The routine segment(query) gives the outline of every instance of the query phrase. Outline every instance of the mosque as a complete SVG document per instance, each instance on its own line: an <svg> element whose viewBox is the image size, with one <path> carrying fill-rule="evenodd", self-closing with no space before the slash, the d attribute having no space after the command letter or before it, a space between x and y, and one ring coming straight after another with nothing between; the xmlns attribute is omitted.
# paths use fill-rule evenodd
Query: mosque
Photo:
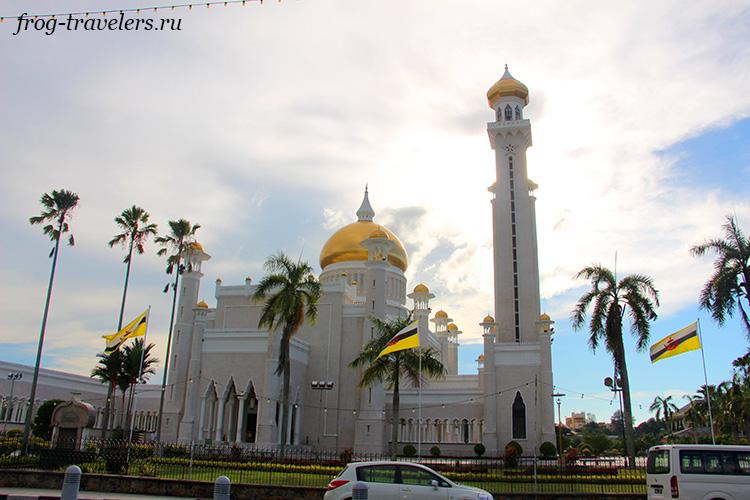
<svg viewBox="0 0 750 500"><path fill-rule="evenodd" d="M460 330L443 309L432 314L433 295L426 284L407 287L408 254L398 235L376 222L367 189L356 215L357 220L333 233L320 251L322 293L315 325L305 324L292 340L288 444L339 450L386 453L393 424L398 426L399 448L408 443L428 448L437 445L444 455L472 454L475 443L483 443L489 455L499 454L510 440L516 440L527 454L535 453L544 441L554 442L551 354L552 320L540 311L539 279L534 192L537 185L527 177L526 151L531 145L530 121L523 116L528 100L528 88L506 71L486 94L495 120L486 125L490 144L495 153L495 182L490 186L494 256L494 317L488 315L477 323L483 334L483 353L478 359L478 374L457 375ZM211 257L196 243L185 256L192 264L183 277L170 357L162 435L165 441L227 443L243 446L273 447L280 442L280 377L275 375L279 345L277 336L257 327L262 304L250 300L255 288L250 278L239 284L214 283L215 308L199 300L203 264ZM410 310L418 321L421 341L435 349L448 372L444 378L428 380L420 394L412 386L401 390L400 421L391 421L391 392L382 385L358 388L360 371L347 367L373 335L372 317L386 319L406 315Z"/></svg>

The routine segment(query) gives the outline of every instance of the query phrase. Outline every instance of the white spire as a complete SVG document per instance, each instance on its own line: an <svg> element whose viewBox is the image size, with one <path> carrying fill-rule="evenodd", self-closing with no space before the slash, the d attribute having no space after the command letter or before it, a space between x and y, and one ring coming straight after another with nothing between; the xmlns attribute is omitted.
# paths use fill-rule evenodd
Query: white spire
<svg viewBox="0 0 750 500"><path fill-rule="evenodd" d="M356 213L359 221L372 221L374 217L375 213L373 209L370 204L368 194L368 186L366 185L364 196L362 203L360 207Z"/></svg>

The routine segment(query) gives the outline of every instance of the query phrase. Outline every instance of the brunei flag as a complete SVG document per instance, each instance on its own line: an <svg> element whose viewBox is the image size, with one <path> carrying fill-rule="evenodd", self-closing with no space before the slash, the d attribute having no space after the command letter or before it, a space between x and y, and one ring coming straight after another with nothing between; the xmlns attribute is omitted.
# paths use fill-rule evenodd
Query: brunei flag
<svg viewBox="0 0 750 500"><path fill-rule="evenodd" d="M125 326L119 331L110 335L101 336L105 339L106 343L105 353L110 354L118 349L126 341L131 338L144 336L146 332L148 317L148 309L141 314Z"/></svg>
<svg viewBox="0 0 750 500"><path fill-rule="evenodd" d="M660 360L690 351L700 349L701 347L697 330L697 321L668 336L654 344L650 349L650 358L653 363Z"/></svg>
<svg viewBox="0 0 750 500"><path fill-rule="evenodd" d="M398 351L419 347L418 322L414 321L394 335L377 357L376 360L385 355Z"/></svg>

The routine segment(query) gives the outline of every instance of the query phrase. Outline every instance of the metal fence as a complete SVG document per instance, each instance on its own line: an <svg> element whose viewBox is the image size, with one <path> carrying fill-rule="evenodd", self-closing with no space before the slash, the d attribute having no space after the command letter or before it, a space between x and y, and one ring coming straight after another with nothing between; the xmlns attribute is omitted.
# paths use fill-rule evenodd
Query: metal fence
<svg viewBox="0 0 750 500"><path fill-rule="evenodd" d="M183 480L212 481L220 475L228 476L232 483L267 485L324 487L348 462L390 460L387 456L346 451L341 453L303 448L289 448L281 455L280 450L232 446L187 445L160 443L134 443L112 440L94 440L53 447L40 439L32 441L28 455L19 454L20 443L18 438L0 438L0 469L64 470L68 465L78 465L83 473L122 474ZM621 457L582 459L561 466L554 460L521 457L509 464L501 458L432 457L399 457L397 460L422 463L457 483L479 487L494 493L537 492L646 493L645 471L641 465L632 468L625 467Z"/></svg>

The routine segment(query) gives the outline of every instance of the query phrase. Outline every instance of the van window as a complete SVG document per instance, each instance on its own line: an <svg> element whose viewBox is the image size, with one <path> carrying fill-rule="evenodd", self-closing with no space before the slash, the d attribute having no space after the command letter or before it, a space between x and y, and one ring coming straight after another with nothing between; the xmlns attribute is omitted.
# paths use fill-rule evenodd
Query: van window
<svg viewBox="0 0 750 500"><path fill-rule="evenodd" d="M750 475L750 453L746 452L735 451L681 450L679 455L680 457L680 469L682 473L689 474L710 474L733 475Z"/></svg>
<svg viewBox="0 0 750 500"><path fill-rule="evenodd" d="M670 471L670 467L669 450L654 450L649 452L647 460L647 473L652 474L668 474Z"/></svg>

